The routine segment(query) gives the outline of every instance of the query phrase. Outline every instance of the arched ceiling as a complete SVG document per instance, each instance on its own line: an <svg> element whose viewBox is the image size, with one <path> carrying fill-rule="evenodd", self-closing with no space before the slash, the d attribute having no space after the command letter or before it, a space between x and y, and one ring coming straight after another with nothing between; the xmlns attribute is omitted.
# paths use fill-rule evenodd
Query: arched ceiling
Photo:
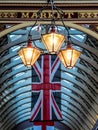
<svg viewBox="0 0 98 130"><path fill-rule="evenodd" d="M95 28L97 24L83 24L79 25L71 21L70 23L65 22L65 25L69 27L69 31L71 36L71 39L74 45L78 45L82 52L81 56L73 69L67 69L62 65L60 70L61 74L61 82L62 86L61 95L61 106L63 118L62 124L63 123L68 126L73 130L92 130L93 127L98 118L98 39L97 34ZM8 28L0 32L0 78L0 95L1 100L0 123L0 130L10 130L16 125L30 118L31 106L31 68L28 68L23 65L17 53L21 46L25 45L27 42L28 34L30 27L34 22L23 23L21 22L17 25L14 23L15 26L13 26L12 22L6 23L6 21L3 21L4 28ZM32 28L31 34L32 34L33 45L39 47L43 48L42 44L40 40L40 33ZM58 27L66 36L65 29L58 22ZM46 22L41 25L44 31L47 26L48 22ZM46 50L44 50L45 54ZM93 30L92 28L93 25Z"/></svg>

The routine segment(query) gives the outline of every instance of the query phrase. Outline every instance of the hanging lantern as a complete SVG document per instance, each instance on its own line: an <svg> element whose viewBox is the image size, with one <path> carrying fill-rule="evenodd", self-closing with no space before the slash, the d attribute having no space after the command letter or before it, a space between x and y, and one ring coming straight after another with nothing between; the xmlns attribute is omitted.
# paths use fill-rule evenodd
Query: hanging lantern
<svg viewBox="0 0 98 130"><path fill-rule="evenodd" d="M32 43L30 39L28 41L27 47L24 47L20 49L18 53L25 66L29 67L33 66L33 65L39 57L41 53L37 48L33 47L32 48Z"/></svg>
<svg viewBox="0 0 98 130"><path fill-rule="evenodd" d="M70 44L66 46L68 47L64 50L60 50L58 54L58 56L59 58L66 68L73 68L77 61L81 53L81 52L76 50L72 48Z"/></svg>
<svg viewBox="0 0 98 130"><path fill-rule="evenodd" d="M57 32L54 26L52 27L50 32L46 34L43 34L41 38L42 38L42 41L45 46L47 50L50 54L57 54L60 49L62 45L65 40L65 36L62 34L57 33Z"/></svg>

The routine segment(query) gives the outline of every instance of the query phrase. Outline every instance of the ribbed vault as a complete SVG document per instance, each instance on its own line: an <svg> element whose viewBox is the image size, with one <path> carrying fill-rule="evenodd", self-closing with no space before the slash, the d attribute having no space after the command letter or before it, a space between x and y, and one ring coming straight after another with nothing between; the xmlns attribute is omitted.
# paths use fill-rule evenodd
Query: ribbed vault
<svg viewBox="0 0 98 130"><path fill-rule="evenodd" d="M69 27L69 29L71 36L72 41L74 45L78 45L82 51L82 53L77 63L73 69L67 69L62 65L61 70L57 70L61 72L61 82L62 86L61 95L61 104L63 119L62 123L66 124L68 126L73 130L91 130L93 127L95 123L98 118L98 43L97 38L92 37L88 31L88 34L87 34L81 31L75 30L73 33ZM12 26L12 30L11 29L11 27L9 28L11 31L3 31L0 36L1 36L0 43L0 77L0 84L1 101L0 122L1 124L0 129L3 130L10 130L16 125L30 118L31 106L31 68L28 68L23 65L17 53L20 47L26 44L28 36L29 29L26 25L26 27L21 29L20 28L16 31L14 31ZM40 47L43 48L43 52L45 53L45 51L40 41L40 36L39 32L35 31L33 32L32 30L32 38L34 46ZM77 34L81 35L83 39L82 41L77 38ZM59 27L62 31L64 33L65 31L60 25ZM46 29L46 26L43 26L43 30ZM93 35L96 37L98 35L94 35L95 33Z"/></svg>

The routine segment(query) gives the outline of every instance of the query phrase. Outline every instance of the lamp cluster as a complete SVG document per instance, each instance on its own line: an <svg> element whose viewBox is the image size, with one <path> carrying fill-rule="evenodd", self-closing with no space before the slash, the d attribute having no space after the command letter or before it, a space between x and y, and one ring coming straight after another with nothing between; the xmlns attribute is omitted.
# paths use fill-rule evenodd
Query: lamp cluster
<svg viewBox="0 0 98 130"><path fill-rule="evenodd" d="M69 38L68 38L68 42L66 48L64 50L60 50L62 45L66 39L65 36L65 35L58 33L56 29L55 23L54 14L53 10L56 9L58 13L62 12L60 8L59 10L56 6L54 6L53 0L49 0L47 1L51 3L52 15L51 20L52 18L51 26L49 30L51 30L48 33L44 34L41 35L41 40L47 50L49 54L57 54L59 58L65 67L69 68L73 68L79 57L81 53L81 52L74 49L73 49L71 44ZM25 65L29 67L33 66L34 64L37 60L41 54L41 51L39 49L32 46L32 42L29 38L28 41L27 47L24 47L20 49L18 53L24 64ZM39 19L40 15L44 8L42 9L40 10L42 11L38 11L38 17ZM62 14L60 14L61 18L61 20L65 28L66 28L63 21ZM68 33L68 37L69 37L69 31ZM48 7L47 5L45 8ZM68 32L68 29L67 30Z"/></svg>

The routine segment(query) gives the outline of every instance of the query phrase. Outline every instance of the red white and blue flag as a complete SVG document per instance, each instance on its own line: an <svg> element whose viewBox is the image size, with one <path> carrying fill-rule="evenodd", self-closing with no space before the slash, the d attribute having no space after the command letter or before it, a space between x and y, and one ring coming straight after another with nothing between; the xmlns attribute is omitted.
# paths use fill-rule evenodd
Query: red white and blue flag
<svg viewBox="0 0 98 130"><path fill-rule="evenodd" d="M61 94L61 90L60 67L60 62L57 56L53 55L44 55L39 58L39 59L34 65L32 69L32 107L31 105L32 109L31 116L30 120L34 122L37 126L36 120L38 122L39 120L39 128L40 126L40 121L42 121L45 125L45 121L48 126L50 125L47 123L51 122L50 126L54 124L53 120L54 121L60 120L62 119L61 108L60 100ZM42 130L44 130L43 128ZM48 127L47 128L48 130Z"/></svg>

